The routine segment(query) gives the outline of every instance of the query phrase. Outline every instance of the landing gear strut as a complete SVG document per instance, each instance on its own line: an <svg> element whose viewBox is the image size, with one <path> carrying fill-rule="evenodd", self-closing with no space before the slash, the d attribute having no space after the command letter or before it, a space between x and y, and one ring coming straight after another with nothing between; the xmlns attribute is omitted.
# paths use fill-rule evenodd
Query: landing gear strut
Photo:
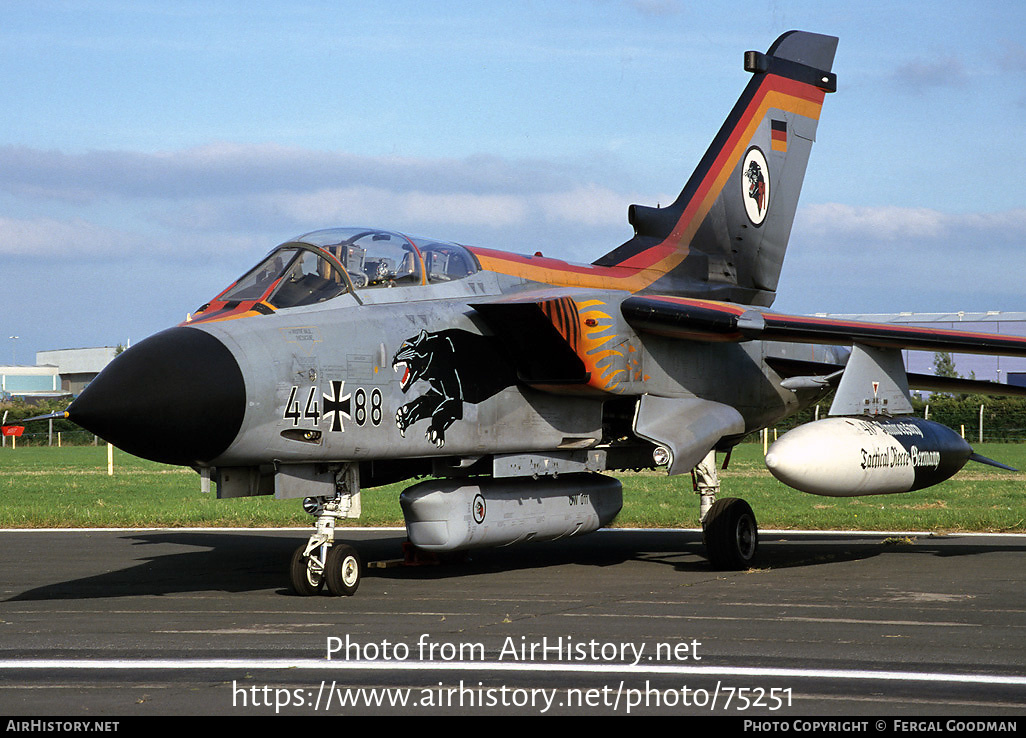
<svg viewBox="0 0 1026 738"><path fill-rule="evenodd" d="M325 586L330 594L336 596L350 596L356 592L362 575L362 563L358 554L350 545L334 542L335 519L348 516L349 496L340 493L333 498L307 498L304 502L304 509L317 516L316 529L306 544L299 547L293 554L289 571L291 590L297 594L307 596L316 594Z"/></svg>
<svg viewBox="0 0 1026 738"><path fill-rule="evenodd" d="M738 498L717 498L720 486L716 469L715 452L711 451L693 471L694 488L700 496L700 518L703 529L703 540L708 558L714 569L722 570L739 570L749 568L756 554L758 543L758 529L754 514L747 502Z"/></svg>

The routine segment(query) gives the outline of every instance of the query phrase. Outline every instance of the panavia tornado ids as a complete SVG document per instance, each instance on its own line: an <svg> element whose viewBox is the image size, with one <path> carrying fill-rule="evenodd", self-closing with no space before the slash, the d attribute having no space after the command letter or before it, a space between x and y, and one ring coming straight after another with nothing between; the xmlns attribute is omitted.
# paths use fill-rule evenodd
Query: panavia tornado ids
<svg viewBox="0 0 1026 738"><path fill-rule="evenodd" d="M765 53L746 51L743 64L752 77L679 197L667 207L629 206L634 236L588 265L491 250L371 228L335 228L307 233L282 244L182 324L154 335L119 355L70 405L66 416L126 451L161 462L190 466L215 484L219 498L259 495L301 499L316 519L315 531L292 557L289 579L297 593L353 594L363 567L357 550L336 539L336 520L360 515L360 490L419 477L400 496L412 550L441 553L580 535L610 524L622 506L621 484L609 471L662 467L672 476L696 472L707 555L716 568L745 568L757 553L758 530L752 508L740 498L716 498L715 455L835 390L829 417L797 428L772 445L765 462L777 479L812 494L847 496L903 492L939 483L977 457L960 436L944 426L912 417L909 388L1000 392L1006 386L906 374L900 349L1026 355L1026 339L782 314L771 310L804 175L825 97L836 89L834 37L795 31L780 36Z"/></svg>

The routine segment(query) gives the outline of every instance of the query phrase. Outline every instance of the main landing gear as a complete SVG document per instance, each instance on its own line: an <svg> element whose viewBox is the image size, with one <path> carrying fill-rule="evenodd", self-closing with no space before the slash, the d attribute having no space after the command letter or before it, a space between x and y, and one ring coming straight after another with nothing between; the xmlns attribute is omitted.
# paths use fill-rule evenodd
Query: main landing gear
<svg viewBox="0 0 1026 738"><path fill-rule="evenodd" d="M703 541L708 559L715 570L743 570L751 567L758 548L758 528L755 516L749 504L740 498L715 499L720 487L715 461L715 452L711 451L693 472L695 490L701 497L700 517L703 530Z"/></svg>
<svg viewBox="0 0 1026 738"><path fill-rule="evenodd" d="M748 503L738 498L723 498L716 501L710 509L703 523L703 538L706 548L707 557L714 568L721 570L740 570L750 568L755 557L758 544L758 529L754 514Z"/></svg>
<svg viewBox="0 0 1026 738"><path fill-rule="evenodd" d="M294 552L289 569L290 585L293 592L305 596L315 595L324 587L334 596L351 596L357 591L362 573L362 563L358 553L349 545L334 541L335 520L346 516L348 499L342 494L332 498L308 498L303 502L306 511L317 516L316 529L308 541Z"/></svg>

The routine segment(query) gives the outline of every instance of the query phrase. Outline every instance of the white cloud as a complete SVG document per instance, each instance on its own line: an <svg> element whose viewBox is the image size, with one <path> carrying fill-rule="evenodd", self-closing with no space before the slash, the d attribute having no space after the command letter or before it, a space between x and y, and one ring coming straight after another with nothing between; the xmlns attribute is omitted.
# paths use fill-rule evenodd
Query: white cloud
<svg viewBox="0 0 1026 738"><path fill-rule="evenodd" d="M679 15L684 11L679 0L628 0L627 5L643 15L648 15L661 17Z"/></svg>
<svg viewBox="0 0 1026 738"><path fill-rule="evenodd" d="M101 226L81 219L63 220L47 218L23 219L0 217L0 254L11 256L37 256L52 260L65 260L78 257L94 258L98 256L109 257L132 247L127 242L138 244L138 238L117 230Z"/></svg>
<svg viewBox="0 0 1026 738"><path fill-rule="evenodd" d="M539 242L549 251L590 241L608 242L611 249L627 229L626 213L630 202L656 202L659 198L638 197L603 185L587 174L592 164L477 156L455 159L368 157L274 145L217 144L157 154L117 151L71 154L18 147L0 147L0 190L9 196L0 201L0 216L9 215L8 231L20 229L3 253L33 253L60 237L29 234L58 230L61 223L79 238L62 239L78 258L102 258L108 254L99 244L142 245L147 253L180 254L189 241L189 253L230 252L229 244L274 243L303 231L340 225L363 225L498 247ZM24 218L27 211L42 216L36 223Z"/></svg>
<svg viewBox="0 0 1026 738"><path fill-rule="evenodd" d="M860 207L831 203L801 207L796 219L779 292L790 308L800 312L868 312L983 310L1023 310L1021 276L1026 269L1026 246L1019 227L1026 215L1026 209L976 213L946 213L932 209L894 206Z"/></svg>
<svg viewBox="0 0 1026 738"><path fill-rule="evenodd" d="M480 155L459 159L358 156L344 152L321 151L270 144L217 144L156 154L126 151L98 151L76 154L0 145L0 190L19 196L87 203L103 197L138 198L177 198L265 194L279 192L314 192L325 189L361 186L434 192L473 192L542 191L573 186L583 175L572 166L542 161L512 160Z"/></svg>
<svg viewBox="0 0 1026 738"><path fill-rule="evenodd" d="M273 145L218 144L156 154L125 151L103 151L73 154L20 147L0 147L0 201L1 253L12 255L43 254L57 242L71 258L104 260L114 255L216 255L262 243L258 251L302 231L339 225L367 225L468 242L482 233L489 244L495 235L539 228L575 228L623 223L629 198L597 185L577 185L584 178L574 164L474 156L458 159L367 157ZM549 243L566 240L556 233Z"/></svg>
<svg viewBox="0 0 1026 738"><path fill-rule="evenodd" d="M1018 228L1026 217L1026 208L987 213L945 213L934 209L893 206L855 206L833 203L804 206L797 215L795 229L806 235L837 240L855 238L882 241L940 239L971 232L977 236L1001 234L1011 228Z"/></svg>
<svg viewBox="0 0 1026 738"><path fill-rule="evenodd" d="M939 87L962 87L968 82L969 76L961 59L952 54L928 58L927 60L915 59L900 66L893 74L892 78L898 84L909 87L916 92L921 92L924 88Z"/></svg>
<svg viewBox="0 0 1026 738"><path fill-rule="evenodd" d="M489 244L495 235L544 229L570 237L584 230L609 232L611 241L621 237L627 228L627 207L640 198L595 185L586 185L570 189L539 192L511 190L503 193L437 192L368 186L329 188L313 191L286 191L248 196L197 199L184 203L171 203L153 213L153 218L170 230L204 232L300 231L340 225L372 226L446 239L467 239L468 229L485 236ZM554 240L558 242L566 239L558 236Z"/></svg>
<svg viewBox="0 0 1026 738"><path fill-rule="evenodd" d="M528 208L525 198L514 195L481 195L470 193L434 193L419 191L402 192L373 187L353 187L342 189L331 189L308 193L283 193L261 197L269 209L280 213L297 224L314 227L337 223L349 223L355 218L359 224L367 225L395 223L395 227L418 224L433 225L439 224L508 227L522 223L527 216Z"/></svg>
<svg viewBox="0 0 1026 738"><path fill-rule="evenodd" d="M537 198L538 207L549 221L568 223L590 227L621 226L626 223L627 208L633 200L629 196L595 185L584 185L567 191L551 193Z"/></svg>

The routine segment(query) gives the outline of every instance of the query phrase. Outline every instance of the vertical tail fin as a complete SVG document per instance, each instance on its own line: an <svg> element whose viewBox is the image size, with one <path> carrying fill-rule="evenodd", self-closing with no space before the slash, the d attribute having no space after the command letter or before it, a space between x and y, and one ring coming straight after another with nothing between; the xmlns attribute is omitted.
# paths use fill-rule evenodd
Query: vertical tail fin
<svg viewBox="0 0 1026 738"><path fill-rule="evenodd" d="M652 281L644 291L679 294L767 306L772 303L824 97L836 88L836 77L831 71L838 38L793 30L777 38L766 54L750 51L745 53L745 69L754 75L676 201L663 209L632 204L627 215L636 233L631 240L597 260L595 265L639 269L650 273Z"/></svg>

